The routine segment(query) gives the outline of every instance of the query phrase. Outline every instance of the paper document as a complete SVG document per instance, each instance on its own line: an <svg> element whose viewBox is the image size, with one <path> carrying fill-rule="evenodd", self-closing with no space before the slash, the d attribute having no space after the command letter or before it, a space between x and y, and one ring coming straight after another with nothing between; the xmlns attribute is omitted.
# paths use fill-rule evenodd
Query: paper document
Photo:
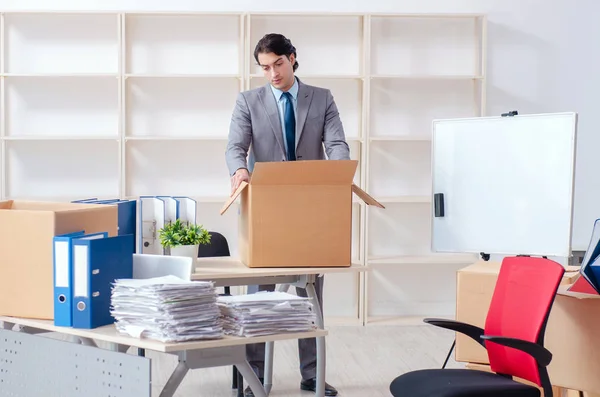
<svg viewBox="0 0 600 397"><path fill-rule="evenodd" d="M315 329L316 315L313 310L313 306L308 298L301 297L283 292L274 291L243 295L218 297L217 302L222 315L222 323L225 334L248 337L290 332L305 332Z"/></svg>
<svg viewBox="0 0 600 397"><path fill-rule="evenodd" d="M217 304L217 295L213 282L193 281L184 280L173 276L165 276L148 279L120 279L115 281L111 296L111 314L115 319L115 325L118 331L136 338L144 337L164 342L175 342L204 339L215 339L223 337L223 330L220 310Z"/></svg>

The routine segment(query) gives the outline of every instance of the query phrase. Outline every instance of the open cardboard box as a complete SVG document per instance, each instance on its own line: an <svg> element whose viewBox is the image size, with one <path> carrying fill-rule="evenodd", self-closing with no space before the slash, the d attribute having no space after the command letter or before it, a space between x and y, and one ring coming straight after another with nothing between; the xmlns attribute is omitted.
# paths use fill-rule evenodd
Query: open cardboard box
<svg viewBox="0 0 600 397"><path fill-rule="evenodd" d="M117 207L110 205L92 205L75 203L22 201L11 200L0 202L0 315L7 316L53 320L54 315L53 236L83 230L87 233L106 232L111 236L117 235L118 218Z"/></svg>
<svg viewBox="0 0 600 397"><path fill-rule="evenodd" d="M567 389L580 390L594 394L600 394L600 339L597 334L600 327L600 296L573 292L567 290L579 277L578 266L568 266L550 313L545 333L544 345L554 355L548 369L551 384ZM456 317L458 321L469 323L483 328L500 268L500 263L481 261L459 270L457 276L457 294ZM485 349L464 335L457 333L455 361L490 364Z"/></svg>
<svg viewBox="0 0 600 397"><path fill-rule="evenodd" d="M351 265L352 209L353 193L368 205L384 208L381 204L352 182L359 162L355 160L312 160L287 162L257 162L249 183L242 183L221 209L221 214L225 213L237 198L242 198L239 214L239 243L240 259L247 267L347 267Z"/></svg>

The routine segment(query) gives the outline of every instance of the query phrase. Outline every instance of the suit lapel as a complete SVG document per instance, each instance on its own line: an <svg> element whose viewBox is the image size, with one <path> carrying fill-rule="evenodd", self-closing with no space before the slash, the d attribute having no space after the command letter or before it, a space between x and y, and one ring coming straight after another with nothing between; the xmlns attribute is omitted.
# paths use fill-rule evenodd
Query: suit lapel
<svg viewBox="0 0 600 397"><path fill-rule="evenodd" d="M313 94L313 90L308 86L304 84L298 79L299 86L298 90L297 105L297 120L296 133L298 137L296 142L300 142L310 106L312 99Z"/></svg>
<svg viewBox="0 0 600 397"><path fill-rule="evenodd" d="M285 147L283 141L283 135L282 128L276 102L274 97L270 89L269 84L266 84L263 88L259 97L262 104L268 117L272 130L279 145L283 154L285 154Z"/></svg>

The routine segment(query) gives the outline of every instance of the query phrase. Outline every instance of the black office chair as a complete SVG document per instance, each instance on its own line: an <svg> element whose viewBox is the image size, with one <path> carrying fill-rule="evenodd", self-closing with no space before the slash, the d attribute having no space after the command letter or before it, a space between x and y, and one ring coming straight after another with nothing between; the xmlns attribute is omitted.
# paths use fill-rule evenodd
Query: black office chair
<svg viewBox="0 0 600 397"><path fill-rule="evenodd" d="M226 238L221 234L217 232L213 232L209 231L210 238L210 243L206 245L199 245L198 257L209 257L230 256L229 246ZM243 389L243 378L235 366L233 368L232 385L232 389L237 389L237 397L243 397L244 392ZM230 286L225 286L223 296L230 296L231 294Z"/></svg>

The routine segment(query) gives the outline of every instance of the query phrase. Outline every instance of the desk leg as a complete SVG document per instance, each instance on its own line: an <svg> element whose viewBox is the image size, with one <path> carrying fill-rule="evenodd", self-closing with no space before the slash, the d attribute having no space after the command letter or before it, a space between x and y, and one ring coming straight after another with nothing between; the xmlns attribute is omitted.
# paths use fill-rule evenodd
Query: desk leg
<svg viewBox="0 0 600 397"><path fill-rule="evenodd" d="M316 397L324 397L325 393L326 359L326 354L325 337L316 337L317 359ZM315 281L314 277L307 282L306 287L308 297L310 298L316 312L316 319L317 325L320 329L324 329L324 322L319 302L316 294L315 285Z"/></svg>
<svg viewBox="0 0 600 397"><path fill-rule="evenodd" d="M250 387L255 396L256 397L268 397L268 391L263 386L250 365L247 361L243 361L235 364L238 370L246 381ZM265 381L266 384L266 378Z"/></svg>
<svg viewBox="0 0 600 397"><path fill-rule="evenodd" d="M269 394L272 388L273 380L273 369L274 347L274 342L270 341L265 343L265 352L264 375L264 385L267 395ZM288 292L290 285L288 284L279 284L276 289L280 292Z"/></svg>
<svg viewBox="0 0 600 397"><path fill-rule="evenodd" d="M274 341L270 341L265 343L265 351L264 374L264 388L268 396L272 388L273 380L273 369L274 347Z"/></svg>
<svg viewBox="0 0 600 397"><path fill-rule="evenodd" d="M180 361L161 392L159 397L170 397L174 396L175 392L183 380L187 373L189 369L185 362Z"/></svg>

